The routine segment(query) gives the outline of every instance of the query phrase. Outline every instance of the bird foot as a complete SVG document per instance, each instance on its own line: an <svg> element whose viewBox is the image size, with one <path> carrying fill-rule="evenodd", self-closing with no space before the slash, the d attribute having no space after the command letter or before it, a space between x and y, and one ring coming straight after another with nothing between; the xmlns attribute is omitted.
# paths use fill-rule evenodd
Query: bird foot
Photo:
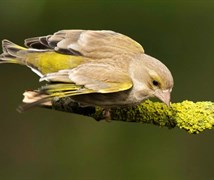
<svg viewBox="0 0 214 180"><path fill-rule="evenodd" d="M111 111L110 113L111 109L110 108L107 108L103 109L103 110L102 114L103 112L103 117L106 122L111 122Z"/></svg>

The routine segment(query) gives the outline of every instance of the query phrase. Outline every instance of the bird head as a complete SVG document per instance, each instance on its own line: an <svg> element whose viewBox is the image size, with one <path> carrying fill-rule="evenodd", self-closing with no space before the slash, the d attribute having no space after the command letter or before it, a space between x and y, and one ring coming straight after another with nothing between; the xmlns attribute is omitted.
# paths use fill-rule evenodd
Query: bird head
<svg viewBox="0 0 214 180"><path fill-rule="evenodd" d="M138 68L141 73L140 74L140 78L138 75L138 79L139 77L143 83L144 89L144 94L148 97L155 97L159 99L163 102L168 106L170 106L170 97L174 82L173 83L173 78L171 73L167 67L161 62L155 58L145 54L143 54L140 59L141 63L141 67L140 69L138 65Z"/></svg>
<svg viewBox="0 0 214 180"><path fill-rule="evenodd" d="M171 74L169 70L166 71L166 68L163 72L163 66L161 69L159 65L159 67L155 68L152 70L148 70L148 75L147 86L150 90L151 95L155 96L156 97L166 104L168 106L170 106L170 99L171 93L173 86L173 79Z"/></svg>

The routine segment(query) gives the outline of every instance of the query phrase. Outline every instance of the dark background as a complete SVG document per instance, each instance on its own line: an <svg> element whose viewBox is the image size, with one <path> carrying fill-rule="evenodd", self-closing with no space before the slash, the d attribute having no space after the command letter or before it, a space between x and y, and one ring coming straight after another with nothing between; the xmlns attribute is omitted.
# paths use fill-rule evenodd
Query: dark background
<svg viewBox="0 0 214 180"><path fill-rule="evenodd" d="M0 69L0 180L46 180L50 179L99 180L153 179L164 180L170 179L177 180L213 179L214 165L213 157L214 149L214 131L210 130L197 135L190 135L183 130L162 128L150 125L118 122L97 122L90 118L72 114L37 108L20 115L15 109L22 100L22 93L27 89L33 89L39 87L38 77L27 68L23 66L3 64ZM180 1L176 0L166 1L133 1L114 1L98 0L94 1L36 0L0 0L0 39L6 38L22 45L25 38L36 36L51 34L58 30L65 29L110 29L127 35L141 43L147 53L159 59L167 65L174 76L175 84L172 95L172 102L179 102L184 100L203 101L208 100L213 101L214 83L213 79L214 53L214 1L199 0L195 1Z"/></svg>

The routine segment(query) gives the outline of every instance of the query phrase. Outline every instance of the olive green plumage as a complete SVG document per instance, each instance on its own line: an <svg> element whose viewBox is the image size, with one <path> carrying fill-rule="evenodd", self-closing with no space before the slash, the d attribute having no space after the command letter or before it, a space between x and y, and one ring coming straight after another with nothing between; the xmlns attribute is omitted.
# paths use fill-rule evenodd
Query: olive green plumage
<svg viewBox="0 0 214 180"><path fill-rule="evenodd" d="M132 39L124 35L112 31L72 30L63 30L51 35L26 39L25 44L26 48L17 45L7 40L2 40L3 52L0 56L0 63L13 63L25 65L30 68L41 77L40 81L46 80L48 84L38 90L25 92L23 102L30 106L40 104L47 105L51 105L52 98L58 98L70 96L72 100L76 101L83 105L110 107L114 106L138 104L147 98L155 96L157 97L168 105L170 101L170 95L173 85L173 78L170 72L166 66L158 60L144 53L143 47L138 43Z"/></svg>

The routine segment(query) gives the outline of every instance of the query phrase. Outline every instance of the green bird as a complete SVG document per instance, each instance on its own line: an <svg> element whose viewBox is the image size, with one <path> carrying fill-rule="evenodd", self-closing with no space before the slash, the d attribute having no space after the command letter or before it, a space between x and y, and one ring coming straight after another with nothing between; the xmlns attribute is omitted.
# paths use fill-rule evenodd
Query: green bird
<svg viewBox="0 0 214 180"><path fill-rule="evenodd" d="M27 66L34 72L40 76L40 81L47 81L47 84L37 90L24 92L24 97L23 102L25 105L23 110L28 107L38 105L42 105L51 106L53 99L66 97L70 97L72 101L80 103L83 106L100 106L104 108L110 108L114 106L135 105L150 97L156 97L169 106L170 102L170 96L173 86L173 78L171 73L167 67L160 61L144 53L143 47L138 43L129 37L119 33L107 30L61 30L52 35L30 38L25 40L25 48L6 40L2 41L3 52L0 56L0 63L13 63Z"/></svg>

